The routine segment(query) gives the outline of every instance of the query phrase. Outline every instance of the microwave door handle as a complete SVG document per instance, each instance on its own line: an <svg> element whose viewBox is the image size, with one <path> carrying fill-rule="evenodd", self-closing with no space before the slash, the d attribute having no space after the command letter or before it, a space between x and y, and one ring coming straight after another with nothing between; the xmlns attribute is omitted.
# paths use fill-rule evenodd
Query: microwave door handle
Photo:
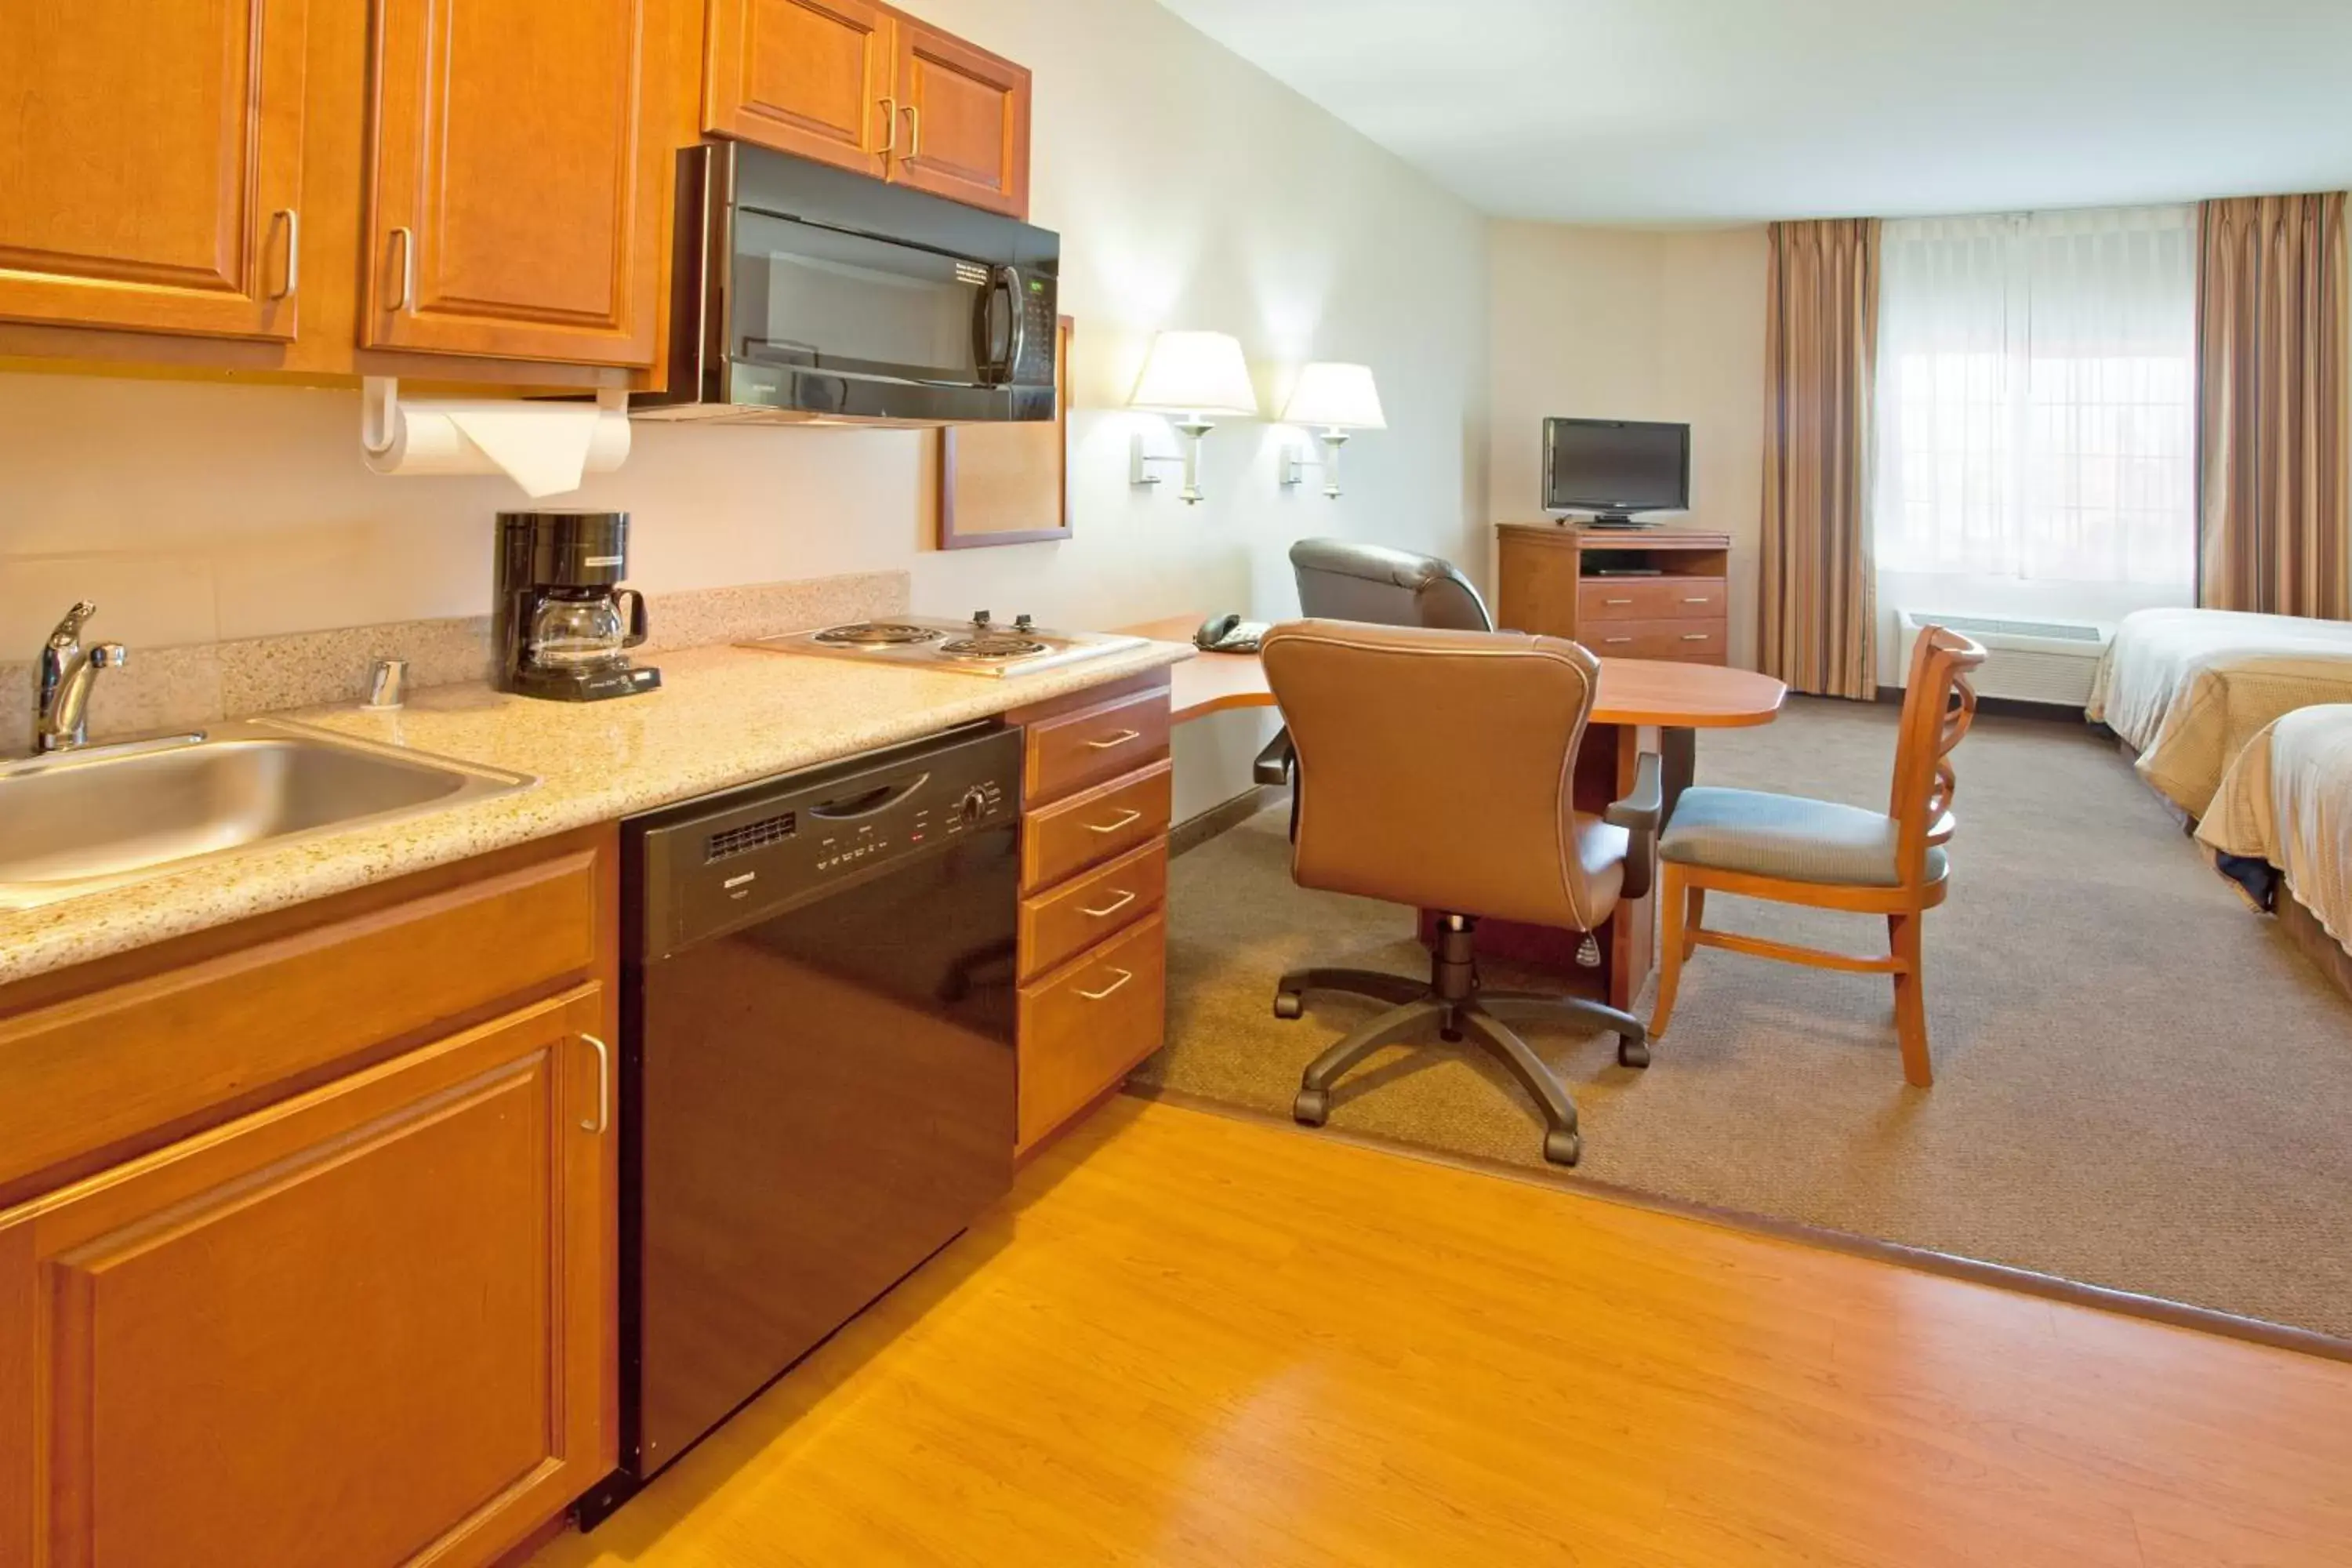
<svg viewBox="0 0 2352 1568"><path fill-rule="evenodd" d="M1018 268L1005 267L1001 273L1005 293L1008 325L1008 344L1003 368L1003 380L1009 384L1013 381L1025 350L1026 315L1020 291L1022 279Z"/></svg>

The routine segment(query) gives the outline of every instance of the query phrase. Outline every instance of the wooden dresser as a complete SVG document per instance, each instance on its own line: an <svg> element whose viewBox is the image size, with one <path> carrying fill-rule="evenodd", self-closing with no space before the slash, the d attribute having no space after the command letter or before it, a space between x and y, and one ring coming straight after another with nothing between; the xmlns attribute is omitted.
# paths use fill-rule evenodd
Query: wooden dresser
<svg viewBox="0 0 2352 1568"><path fill-rule="evenodd" d="M1727 577L1730 538L1720 533L1596 529L1545 523L1497 523L1498 567L1497 620L1503 628L1570 638L1598 655L1721 665L1727 662Z"/></svg>
<svg viewBox="0 0 2352 1568"><path fill-rule="evenodd" d="M1129 1070L1163 1043L1165 1025L1165 904L1171 801L1170 676L1164 669L1013 711L1006 717L1024 729L1019 966L1017 1152L1024 1154L1116 1089Z"/></svg>

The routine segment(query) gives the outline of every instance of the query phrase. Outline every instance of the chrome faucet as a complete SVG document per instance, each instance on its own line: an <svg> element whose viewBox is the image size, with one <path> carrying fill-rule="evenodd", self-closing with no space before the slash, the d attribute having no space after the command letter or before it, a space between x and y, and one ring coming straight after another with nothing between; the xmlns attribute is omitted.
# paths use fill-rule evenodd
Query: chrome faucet
<svg viewBox="0 0 2352 1568"><path fill-rule="evenodd" d="M87 703L98 669L121 668L127 662L128 650L119 643L102 643L85 650L79 642L83 624L97 612L95 604L82 600L70 608L47 639L40 657L36 750L44 753L74 750L87 744Z"/></svg>

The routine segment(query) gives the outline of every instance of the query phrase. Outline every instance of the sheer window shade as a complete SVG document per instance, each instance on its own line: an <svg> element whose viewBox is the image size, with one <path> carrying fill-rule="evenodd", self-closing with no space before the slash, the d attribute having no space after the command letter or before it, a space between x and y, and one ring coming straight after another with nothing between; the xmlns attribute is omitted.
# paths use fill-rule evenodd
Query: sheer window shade
<svg viewBox="0 0 2352 1568"><path fill-rule="evenodd" d="M2169 206L1887 222L1884 228L1874 533L1877 563L1887 570L2187 586L2195 574L2195 209Z"/></svg>

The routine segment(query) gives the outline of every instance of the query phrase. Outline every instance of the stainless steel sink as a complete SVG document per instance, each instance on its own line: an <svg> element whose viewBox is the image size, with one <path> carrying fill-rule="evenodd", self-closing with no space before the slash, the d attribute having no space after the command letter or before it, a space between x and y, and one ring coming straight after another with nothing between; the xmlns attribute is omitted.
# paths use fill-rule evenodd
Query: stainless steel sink
<svg viewBox="0 0 2352 1568"><path fill-rule="evenodd" d="M92 748L0 764L0 908L25 909L139 879L257 846L422 814L519 790L534 782L526 776L380 749L258 721L214 725L202 734Z"/></svg>

